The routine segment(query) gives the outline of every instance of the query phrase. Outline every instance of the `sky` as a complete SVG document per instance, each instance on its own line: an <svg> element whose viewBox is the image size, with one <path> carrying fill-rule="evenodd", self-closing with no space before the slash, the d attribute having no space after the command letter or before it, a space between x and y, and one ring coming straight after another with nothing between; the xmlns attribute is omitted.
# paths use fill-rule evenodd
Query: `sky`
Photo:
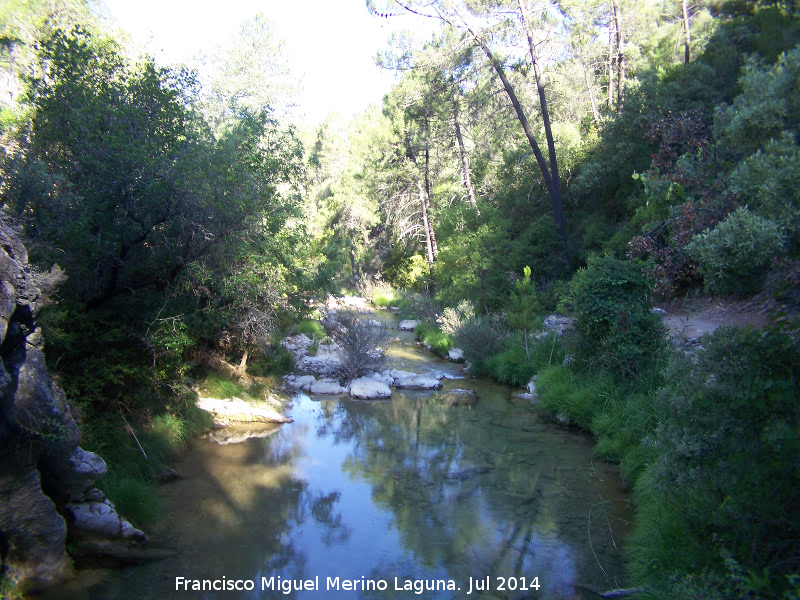
<svg viewBox="0 0 800 600"><path fill-rule="evenodd" d="M243 22L261 12L274 22L285 43L292 69L302 79L302 91L298 101L298 112L308 125L316 125L324 120L329 111L337 111L346 119L363 110L370 104L379 103L393 82L393 75L374 66L374 58L378 50L386 47L392 29L413 28L415 24L413 17L401 16L387 20L369 14L365 0L225 0L221 2L202 0L103 0L110 14L117 24L162 65L173 65L187 61L202 50L209 52L235 34Z"/></svg>

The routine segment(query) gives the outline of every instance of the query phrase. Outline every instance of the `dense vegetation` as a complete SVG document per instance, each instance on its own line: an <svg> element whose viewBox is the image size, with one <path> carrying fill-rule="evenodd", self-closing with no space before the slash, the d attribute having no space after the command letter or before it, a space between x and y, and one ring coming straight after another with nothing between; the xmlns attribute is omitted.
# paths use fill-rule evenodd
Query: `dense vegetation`
<svg viewBox="0 0 800 600"><path fill-rule="evenodd" d="M268 375L292 367L275 342L292 327L320 328L307 320L310 297L357 288L382 305L398 305L426 320L417 332L440 355L459 345L477 374L522 387L533 378L542 407L595 434L600 456L620 463L637 507L636 531L628 545L631 584L658 598L797 598L800 594L800 505L797 306L800 209L800 11L795 2L756 0L689 2L613 0L437 2L368 2L377 20L410 10L441 25L427 41L398 35L377 61L402 74L382 102L346 124L331 120L312 132L299 130L278 110L291 87L263 16L242 28L243 39L209 65L210 77L131 56L82 3L10 3L0 18L3 68L23 90L2 108L2 215L22 231L51 304L44 314L48 360L80 414L84 443L120 466L109 480L133 506L150 474L185 437L205 425L192 401L195 387L219 361L239 364L235 374ZM670 345L652 302L701 293L743 298L771 293L769 326L763 330L721 329L692 349ZM541 335L545 318L555 311L573 317L577 336ZM240 68L257 60L273 66L264 79ZM207 392L228 384L205 378Z"/></svg>

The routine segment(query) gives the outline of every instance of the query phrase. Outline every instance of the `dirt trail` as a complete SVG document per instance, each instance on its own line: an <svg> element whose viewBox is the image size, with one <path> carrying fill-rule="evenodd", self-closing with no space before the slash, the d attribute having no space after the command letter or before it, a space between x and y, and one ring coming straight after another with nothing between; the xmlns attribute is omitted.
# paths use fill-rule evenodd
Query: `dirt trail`
<svg viewBox="0 0 800 600"><path fill-rule="evenodd" d="M698 297L689 299L675 300L659 305L665 310L664 321L669 330L670 338L689 341L696 340L706 333L710 333L722 326L745 326L750 325L759 328L766 324L769 308L769 303L760 298L745 300L735 300L712 297Z"/></svg>

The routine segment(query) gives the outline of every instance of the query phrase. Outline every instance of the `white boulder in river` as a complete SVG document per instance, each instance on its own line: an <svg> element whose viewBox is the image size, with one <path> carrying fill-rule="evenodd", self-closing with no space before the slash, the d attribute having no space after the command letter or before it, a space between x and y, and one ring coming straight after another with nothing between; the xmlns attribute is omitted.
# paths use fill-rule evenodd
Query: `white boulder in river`
<svg viewBox="0 0 800 600"><path fill-rule="evenodd" d="M391 388L389 384L379 376L371 375L352 380L350 386L350 393L351 397L359 399L373 399L390 398L392 394Z"/></svg>

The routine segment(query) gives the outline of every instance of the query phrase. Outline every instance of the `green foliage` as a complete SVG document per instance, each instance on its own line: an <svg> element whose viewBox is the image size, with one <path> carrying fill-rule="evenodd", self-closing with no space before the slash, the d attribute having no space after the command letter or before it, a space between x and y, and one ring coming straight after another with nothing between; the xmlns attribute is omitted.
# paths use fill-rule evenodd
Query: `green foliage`
<svg viewBox="0 0 800 600"><path fill-rule="evenodd" d="M555 365L544 369L540 372L536 381L537 393L541 404L544 409L553 414L566 419L582 428L590 431L593 421L601 412L608 402L614 383L607 377L601 377L597 379L577 377L567 366Z"/></svg>
<svg viewBox="0 0 800 600"><path fill-rule="evenodd" d="M565 352L560 340L555 334L550 334L537 339L525 341L518 335L510 337L507 341L508 348L485 361L485 368L492 377L502 383L518 387L523 387L536 375L554 365L561 364L565 356Z"/></svg>
<svg viewBox="0 0 800 600"><path fill-rule="evenodd" d="M111 468L104 477L97 482L98 487L116 507L117 511L133 524L140 528L149 526L155 523L160 515L159 497L156 486L151 482L139 476L124 473L117 469Z"/></svg>
<svg viewBox="0 0 800 600"><path fill-rule="evenodd" d="M282 347L276 350L272 351L265 354L261 353L256 356L254 360L248 362L247 370L251 375L263 377L273 376L278 377L291 373L294 369L294 355L286 349ZM326 335L319 340L328 339Z"/></svg>
<svg viewBox="0 0 800 600"><path fill-rule="evenodd" d="M740 80L742 92L730 105L719 111L715 124L715 133L720 143L721 150L738 162L731 174L731 190L760 215L774 219L788 229L791 236L796 238L800 216L800 197L795 183L800 169L800 153L797 142L800 131L800 120L797 116L800 109L800 46L781 55L774 65L766 66L754 60L747 61Z"/></svg>
<svg viewBox="0 0 800 600"><path fill-rule="evenodd" d="M532 329L543 329L544 306L531 281L531 268L527 266L523 270L524 278L515 282L515 291L510 293L506 317L506 321L511 329L522 330L522 335L526 356L529 352L528 343L528 334Z"/></svg>
<svg viewBox="0 0 800 600"><path fill-rule="evenodd" d="M327 335L323 326L319 321L310 319L303 319L294 328L297 334L304 334L313 339L322 340L326 339Z"/></svg>
<svg viewBox="0 0 800 600"><path fill-rule="evenodd" d="M475 375L488 374L487 361L507 348L507 340L509 333L502 319L495 315L470 315L455 333L455 345L463 350L465 358L471 365L471 369Z"/></svg>
<svg viewBox="0 0 800 600"><path fill-rule="evenodd" d="M398 302L402 300L402 296L393 290L391 288L390 290L377 292L372 296L372 301L376 306L388 308L392 306L396 306Z"/></svg>
<svg viewBox="0 0 800 600"><path fill-rule="evenodd" d="M419 291L423 289L427 280L429 271L429 267L424 257L419 254L413 254L410 256L403 256L392 253L384 263L383 272L388 282L393 286L401 290L412 290Z"/></svg>
<svg viewBox="0 0 800 600"><path fill-rule="evenodd" d="M569 308L576 318L576 325L582 337L582 354L619 378L630 378L646 370L665 346L665 332L660 317L651 313L649 302L651 286L639 265L613 258L596 256L589 260L586 268L580 270L573 276L569 295L564 302L564 307Z"/></svg>
<svg viewBox="0 0 800 600"><path fill-rule="evenodd" d="M220 399L228 399L235 396L242 398L248 394L242 385L229 379L217 374L210 374L200 385L200 392L208 397Z"/></svg>
<svg viewBox="0 0 800 600"><path fill-rule="evenodd" d="M704 279L705 289L718 294L746 296L758 292L765 280L773 260L782 252L785 242L783 227L774 221L762 218L752 213L745 207L741 207L713 229L695 236L686 249L688 253L697 264Z"/></svg>
<svg viewBox="0 0 800 600"><path fill-rule="evenodd" d="M795 508L799 501L800 475L795 465L800 446L797 403L798 346L790 336L782 332L722 328L702 340L706 349L695 360L679 357L672 364L659 400L668 410L668 418L648 440L660 454L638 486L647 500L641 522L634 539L637 549L634 567L639 579L657 583L668 573L700 576L716 588L732 573L737 573L741 592L758 593L760 597L780 597L791 588L786 580L800 568L800 525Z"/></svg>
<svg viewBox="0 0 800 600"><path fill-rule="evenodd" d="M425 345L430 347L433 352L442 357L447 357L450 349L454 347L455 343L454 337L447 333L443 333L437 325L427 322L423 322L416 326L414 330L417 337Z"/></svg>

